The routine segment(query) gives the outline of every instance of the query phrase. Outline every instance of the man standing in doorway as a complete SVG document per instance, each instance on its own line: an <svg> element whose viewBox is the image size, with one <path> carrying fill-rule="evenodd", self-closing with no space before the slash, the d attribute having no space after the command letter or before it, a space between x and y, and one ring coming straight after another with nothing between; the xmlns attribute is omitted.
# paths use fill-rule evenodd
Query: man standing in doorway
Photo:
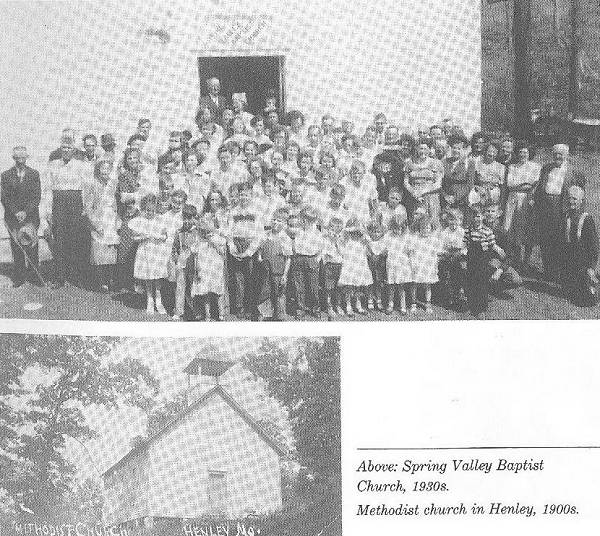
<svg viewBox="0 0 600 536"><path fill-rule="evenodd" d="M13 151L14 166L1 174L1 201L4 208L4 219L11 236L11 247L13 259L13 283L15 287L19 287L25 282L27 275L27 261L34 270L38 270L38 247L37 234L40 221L39 216L39 208L41 193L39 172L27 166L26 162L28 155L25 146L17 146ZM39 282L36 277L35 282Z"/></svg>
<svg viewBox="0 0 600 536"><path fill-rule="evenodd" d="M200 97L199 104L199 109L202 109L206 107L211 111L212 115L216 122L220 123L223 111L226 106L225 98L221 95L220 96L221 87L219 79L214 77L207 80L206 85L207 85L208 95Z"/></svg>

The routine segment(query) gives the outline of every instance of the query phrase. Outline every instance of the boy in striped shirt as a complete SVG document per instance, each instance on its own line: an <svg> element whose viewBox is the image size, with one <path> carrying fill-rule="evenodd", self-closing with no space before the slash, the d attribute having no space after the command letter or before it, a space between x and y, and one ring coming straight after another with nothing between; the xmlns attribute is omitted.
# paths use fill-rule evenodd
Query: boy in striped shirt
<svg viewBox="0 0 600 536"><path fill-rule="evenodd" d="M483 319L487 310L489 297L490 262L493 254L501 258L505 257L504 251L497 245L494 232L484 224L484 207L478 203L471 207L472 213L472 223L465 233L464 241L467 252L466 280L465 291L470 312L479 319Z"/></svg>

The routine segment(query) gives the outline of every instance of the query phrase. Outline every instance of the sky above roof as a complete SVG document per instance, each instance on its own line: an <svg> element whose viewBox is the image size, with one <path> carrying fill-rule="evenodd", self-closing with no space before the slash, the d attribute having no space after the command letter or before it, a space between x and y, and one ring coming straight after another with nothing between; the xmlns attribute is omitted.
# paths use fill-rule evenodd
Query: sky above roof
<svg viewBox="0 0 600 536"><path fill-rule="evenodd" d="M285 409L267 394L265 381L253 377L239 362L245 355L259 350L261 338L223 338L201 339L185 338L171 339L163 338L159 339L127 338L117 343L113 351L106 356L107 360L118 361L127 357L133 357L148 365L160 383L159 400L169 400L187 387L187 376L182 370L193 358L203 354L207 346L215 347L238 362L219 378L219 382L237 402L256 420L268 418L278 423L292 442L293 438ZM127 407L111 410L92 405L84 410L89 423L99 433L99 438L84 445L72 440L68 442L67 455L77 467L79 478L97 478L109 467L125 455L131 449L131 440L137 436L144 435L146 430L146 416L141 410ZM194 377L196 395L216 385L212 377ZM278 343L285 349L291 349L298 340L278 338Z"/></svg>

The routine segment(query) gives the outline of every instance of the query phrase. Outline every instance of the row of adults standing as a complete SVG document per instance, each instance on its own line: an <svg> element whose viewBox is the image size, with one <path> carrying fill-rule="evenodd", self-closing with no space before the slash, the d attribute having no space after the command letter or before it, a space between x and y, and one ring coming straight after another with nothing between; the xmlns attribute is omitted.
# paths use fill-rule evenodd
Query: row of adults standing
<svg viewBox="0 0 600 536"><path fill-rule="evenodd" d="M406 194L404 202L409 210L414 198L410 191L410 178L404 175L411 172L411 167L426 167L442 176L439 190L432 189L428 194L438 196L442 205L458 207L467 215L467 207L475 203L499 205L503 214L503 230L507 239L511 262L525 270L531 258L533 246L538 243L543 265L543 278L559 283L564 262L564 234L565 222L569 209L569 188L575 184L585 189L586 177L575 169L569 155L569 147L563 143L552 147L552 160L542 166L534 161L534 149L526 142L515 142L510 138L494 141L482 133L473 134L469 144L462 134L450 135L441 144L435 137L430 155L430 144L418 139L415 157L411 157L413 138L402 134L394 141L397 132L394 128L385 132L389 138L383 151L375 157L374 170L380 199L384 199L392 186L402 188Z"/></svg>
<svg viewBox="0 0 600 536"><path fill-rule="evenodd" d="M469 143L460 129L449 125L435 125L412 136L389 124L384 114L378 114L362 136L363 149L374 152L373 169L379 199L385 202L392 186L404 192L404 202L410 211L416 202L424 203L439 216L440 205L456 206L463 209L473 202L498 203L504 211L504 227L510 239L511 253L518 265L528 261L534 242L539 243L546 279L558 281L564 264L564 227L569 205L568 194L570 185L585 186L585 179L573 169L566 144L553 147L553 161L541 167L532 161L532 150L525 144L515 144L509 137L497 145L480 133L474 134ZM90 234L84 211L84 186L91 178L92 163L98 159L94 136L84 136L82 150L76 148L73 132L64 130L60 147L50 155L47 174L50 207L46 209L50 226L56 283L60 286L68 280L79 282L88 276L84 268L90 256ZM22 232L27 226L35 228L39 225L40 181L38 172L26 166L27 152L23 146L14 149L15 166L2 175L2 198L7 226L11 232L16 286L25 280L25 256L29 250L29 264L37 265L37 244L34 238L30 244L24 239L33 233ZM134 150L127 150L119 170L119 180L115 188L118 216L124 221L133 216L132 208L147 177L141 171L140 158L144 154ZM216 123L230 107L221 95L218 80L212 78L208 83L209 95L201 98L196 120L199 133L207 122ZM420 197L411 181L412 171L424 169L431 172L440 188L427 188ZM132 265L133 239L120 236L119 266ZM108 133L101 137L102 150L106 157L116 160L114 138ZM136 136L147 140L150 128L149 120L140 120ZM292 114L296 132L306 128L303 114ZM327 114L322 121L321 138L334 119ZM234 107L239 114L244 113L243 107ZM266 113L275 111L267 106ZM124 274L122 281L130 279Z"/></svg>

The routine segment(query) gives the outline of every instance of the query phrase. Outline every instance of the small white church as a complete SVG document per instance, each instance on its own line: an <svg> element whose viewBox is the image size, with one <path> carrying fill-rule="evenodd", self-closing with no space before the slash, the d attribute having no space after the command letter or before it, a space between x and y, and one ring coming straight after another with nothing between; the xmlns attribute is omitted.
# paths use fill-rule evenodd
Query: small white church
<svg viewBox="0 0 600 536"><path fill-rule="evenodd" d="M241 519L251 515L264 515L282 508L281 481L281 462L287 453L286 449L271 437L219 382L219 377L232 366L233 362L211 356L211 358L197 357L184 369L188 377L185 408L157 432L140 442L103 474L104 494L104 524L111 525L151 524L153 519L186 519L217 518L223 520ZM214 386L198 390L193 385L200 375L214 378Z"/></svg>

